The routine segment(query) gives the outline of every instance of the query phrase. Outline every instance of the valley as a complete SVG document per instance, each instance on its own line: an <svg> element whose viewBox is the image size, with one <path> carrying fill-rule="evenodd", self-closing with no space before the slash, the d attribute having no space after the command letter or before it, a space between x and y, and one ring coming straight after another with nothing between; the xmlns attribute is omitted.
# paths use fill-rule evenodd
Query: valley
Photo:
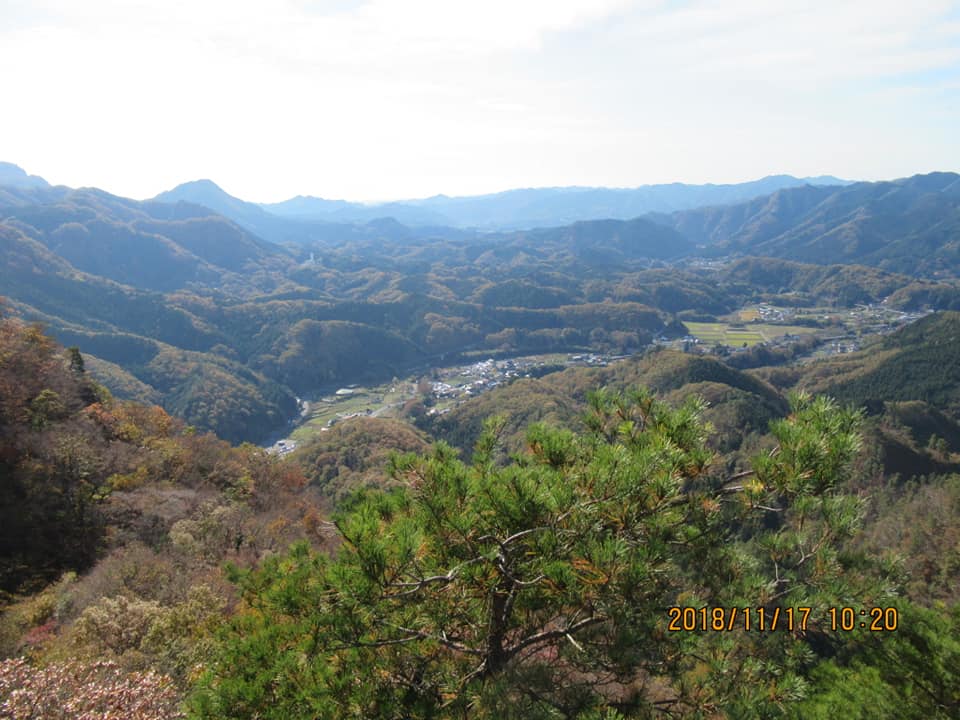
<svg viewBox="0 0 960 720"><path fill-rule="evenodd" d="M835 342L852 348L859 330L846 314L859 306L884 307L895 313L960 308L960 285L955 275L912 266L878 261L876 267L848 264L859 258L836 256L844 264L817 264L778 257L745 257L744 227L765 227L763 238L796 222L849 227L848 219L875 211L873 197L897 197L900 223L923 235L939 215L919 212L953 202L956 176L941 173L885 183L789 188L719 209L685 210L624 220L583 220L564 226L490 232L467 228L406 226L385 218L355 224L273 217L268 210L229 196L211 183L191 184L152 201L138 202L95 190L40 186L33 180L0 193L0 283L12 313L43 324L56 338L89 354L98 380L123 397L157 402L192 425L232 440L264 442L298 416L297 397L317 397L322 387L377 386L434 364L465 364L479 358L551 354L634 354L656 342L673 343L688 335L710 346L762 348L793 357L781 334L808 338L808 326L830 324L831 312L841 317ZM778 308L804 319L789 330L737 317L741 309ZM928 262L931 252L921 243L897 248L898 258L913 252ZM824 205L843 209L820 223ZM786 201L795 215L780 217ZM807 259L830 263L831 254Z"/></svg>
<svg viewBox="0 0 960 720"><path fill-rule="evenodd" d="M326 432L339 422L361 417L407 418L413 413L431 417L444 415L470 399L520 378L536 377L570 367L603 367L623 357L593 353L565 354L561 352L494 360L490 358L465 365L426 368L420 373L376 385L351 385L323 394L312 400L304 400L301 414L288 436L271 442L266 446L271 452L282 454L293 452L299 444L308 442L320 432Z"/></svg>
<svg viewBox="0 0 960 720"><path fill-rule="evenodd" d="M326 432L337 423L359 417L410 418L411 414L430 418L444 415L470 399L520 378L535 377L573 367L603 367L623 359L622 355L587 351L575 353L551 353L491 358L464 365L426 367L402 378L376 384L351 384L345 387L333 387L310 400L302 400L303 409L287 436L266 445L273 453L288 454L320 432ZM791 358L796 362L806 362L836 354L855 352L864 344L918 320L933 311L907 312L887 307L881 303L850 308L820 307L799 307L760 305L735 311L722 322L683 322L688 334L678 339L655 338L651 347L668 347L686 352L705 353L726 357L758 345L774 350L790 349L802 344L803 352Z"/></svg>
<svg viewBox="0 0 960 720"><path fill-rule="evenodd" d="M191 183L153 201L134 201L92 189L51 188L34 178L0 190L0 430L0 554L0 654L52 663L107 657L100 682L145 670L162 673L169 697L199 718L304 712L282 684L290 677L337 708L343 694L377 718L357 678L392 698L395 678L406 678L401 700L434 703L407 675L410 661L453 702L465 686L482 693L473 658L488 655L491 602L505 581L516 598L500 648L533 647L559 662L513 661L511 672L545 674L537 696L564 703L560 685L599 698L583 679L599 668L581 654L586 642L607 667L624 662L624 681L655 677L658 695L679 709L713 707L685 694L693 686L726 707L797 708L798 719L820 698L845 691L848 674L886 694L897 709L913 696L882 668L925 654L950 659L960 576L953 509L960 506L960 265L949 262L957 201L953 176L936 174L887 183L777 188L771 195L622 219L580 219L553 227L526 227L516 209L493 212L497 195L446 209L490 213L498 227L409 226L382 218L323 220L309 198L279 210L231 198L211 183ZM822 614L854 593L897 611L906 631L878 650L880 638L758 635L675 637L663 631L663 606L810 606ZM751 682L733 687L699 661L720 656ZM329 668L348 668L347 690L329 697ZM916 240L905 244L866 218L873 212ZM0 666L1 679L35 672L26 659ZM408 218L428 218L440 203L394 208ZM770 703L753 686L803 694ZM596 635L564 623L581 616L604 630ZM553 208L549 193L537 193L529 211ZM927 679L936 672L923 665L910 676Z"/></svg>

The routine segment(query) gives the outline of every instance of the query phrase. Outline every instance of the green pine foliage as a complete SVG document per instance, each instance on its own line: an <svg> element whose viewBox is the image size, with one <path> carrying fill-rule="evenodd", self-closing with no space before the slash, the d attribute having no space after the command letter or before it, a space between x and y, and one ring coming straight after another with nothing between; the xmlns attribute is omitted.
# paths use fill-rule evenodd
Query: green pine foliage
<svg viewBox="0 0 960 720"><path fill-rule="evenodd" d="M900 603L900 624L896 632L866 635L842 648L835 658L825 661L815 668L811 676L817 690L791 709L789 717L799 720L831 720L838 717L877 720L926 720L930 718L956 718L960 712L960 604L948 611L941 606L938 610L924 608L908 603Z"/></svg>
<svg viewBox="0 0 960 720"><path fill-rule="evenodd" d="M194 717L520 718L589 717L598 712L645 718L662 711L694 717L729 709L732 717L763 717L809 695L815 653L801 633L733 631L729 633L670 632L668 607L809 607L821 623L825 608L872 586L838 547L857 530L861 504L836 489L858 445L858 415L824 399L794 398L792 416L772 426L778 448L755 459L754 469L731 479L713 474L700 402L690 401L675 410L643 392L593 394L582 435L534 424L527 434L528 451L504 466L495 462L499 421L489 422L468 466L441 442L430 454L395 457L390 470L400 489L357 496L334 520L343 542L332 558L299 545L250 572L235 572L245 602L191 705Z"/></svg>

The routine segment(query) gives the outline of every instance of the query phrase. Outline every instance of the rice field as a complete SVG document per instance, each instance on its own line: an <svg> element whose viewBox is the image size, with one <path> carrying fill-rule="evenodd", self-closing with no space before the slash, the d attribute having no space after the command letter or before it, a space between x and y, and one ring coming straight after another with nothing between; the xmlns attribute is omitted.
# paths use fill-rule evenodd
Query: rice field
<svg viewBox="0 0 960 720"><path fill-rule="evenodd" d="M720 343L732 346L751 346L761 342L769 341L788 334L796 335L807 334L814 332L814 328L758 323L741 324L685 322L685 326L689 329L691 335L708 344Z"/></svg>
<svg viewBox="0 0 960 720"><path fill-rule="evenodd" d="M311 402L309 419L305 420L291 433L290 438L298 442L304 442L327 426L331 420L336 421L347 415L364 414L378 410L402 397L401 393L389 393L389 385L358 389L352 394L341 396L330 395L324 400L316 400Z"/></svg>

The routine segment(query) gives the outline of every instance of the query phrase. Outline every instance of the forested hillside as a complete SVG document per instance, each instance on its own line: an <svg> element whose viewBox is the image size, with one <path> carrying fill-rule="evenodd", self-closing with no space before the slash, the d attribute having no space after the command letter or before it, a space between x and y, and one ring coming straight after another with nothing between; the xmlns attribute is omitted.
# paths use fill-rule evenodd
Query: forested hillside
<svg viewBox="0 0 960 720"><path fill-rule="evenodd" d="M37 328L6 317L0 324L3 507L1 651L29 658L0 664L0 702L12 702L11 688L32 687L21 699L42 708L67 694L94 709L102 687L123 685L143 717L267 717L401 714L406 717L644 717L652 715L825 718L862 705L874 717L952 717L960 705L955 521L948 511L960 501L955 481L960 435L949 372L934 376L910 398L882 388L882 369L906 352L948 366L958 315L943 313L889 336L876 351L846 357L841 372L810 365L738 371L713 358L664 350L602 368L576 368L496 389L414 429L397 419L359 418L320 435L284 461L249 445L236 448L189 428L159 408L119 402L89 376L84 354L57 346ZM827 401L785 397L776 387L811 385L823 378L866 416ZM702 618L681 608L715 607ZM777 613L779 630L760 631Z"/></svg>
<svg viewBox="0 0 960 720"><path fill-rule="evenodd" d="M925 318L895 334L875 341L870 349L843 359L806 368L803 376L806 381L839 397L888 401L916 400L925 402L960 420L960 342L960 313L948 312Z"/></svg>
<svg viewBox="0 0 960 720"><path fill-rule="evenodd" d="M960 177L955 173L932 173L890 182L858 183L843 187L813 187L791 188L742 204L680 212L661 220L694 242L709 246L708 253L713 256L734 254L777 257L792 260L825 264L854 263L873 266L894 272L933 276L956 277L960 255Z"/></svg>
<svg viewBox="0 0 960 720"><path fill-rule="evenodd" d="M180 698L197 668L210 654L217 628L235 597L220 568L226 559L248 565L298 539L310 539L320 548L324 541L316 504L310 500L301 470L252 446L233 447L212 435L196 433L160 408L118 401L88 375L85 359L76 349L58 346L38 328L4 316L0 322L0 658L0 713L8 717L66 716L161 718L179 717ZM19 656L42 662L42 669L24 661Z"/></svg>
<svg viewBox="0 0 960 720"><path fill-rule="evenodd" d="M0 429L3 433L0 457L3 485L0 590L5 593L36 589L67 571L82 571L123 544L160 542L175 522L222 506L241 512L232 519L239 538L236 550L255 540L260 530L243 530L249 519L242 507L252 502L279 509L303 483L298 469L278 462L250 445L234 448L210 434L199 434L161 409L117 400L88 375L85 358L76 348L64 349L36 327L4 316L0 321ZM295 503L284 508L296 514Z"/></svg>

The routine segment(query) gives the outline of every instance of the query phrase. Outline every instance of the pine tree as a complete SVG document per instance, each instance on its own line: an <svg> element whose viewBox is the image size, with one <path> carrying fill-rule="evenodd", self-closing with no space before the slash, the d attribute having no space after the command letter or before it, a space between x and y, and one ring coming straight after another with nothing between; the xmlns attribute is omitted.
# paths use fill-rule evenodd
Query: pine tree
<svg viewBox="0 0 960 720"><path fill-rule="evenodd" d="M670 631L670 607L782 609L806 606L816 618L850 586L836 545L856 529L859 505L835 489L858 444L858 415L826 400L795 396L791 416L771 427L778 447L754 459L753 468L730 478L716 475L698 400L673 409L641 390L620 395L601 391L592 396L584 435L536 424L528 430L528 453L497 463L498 420L489 422L469 466L441 443L429 455L395 457L389 471L403 486L395 492L359 495L334 520L343 542L332 558L299 545L253 571L232 573L243 589L244 606L191 704L194 718L527 718L709 716L724 708L748 708L758 716L805 696L804 671L814 663L806 633L798 627L760 634L739 624L729 632Z"/></svg>

